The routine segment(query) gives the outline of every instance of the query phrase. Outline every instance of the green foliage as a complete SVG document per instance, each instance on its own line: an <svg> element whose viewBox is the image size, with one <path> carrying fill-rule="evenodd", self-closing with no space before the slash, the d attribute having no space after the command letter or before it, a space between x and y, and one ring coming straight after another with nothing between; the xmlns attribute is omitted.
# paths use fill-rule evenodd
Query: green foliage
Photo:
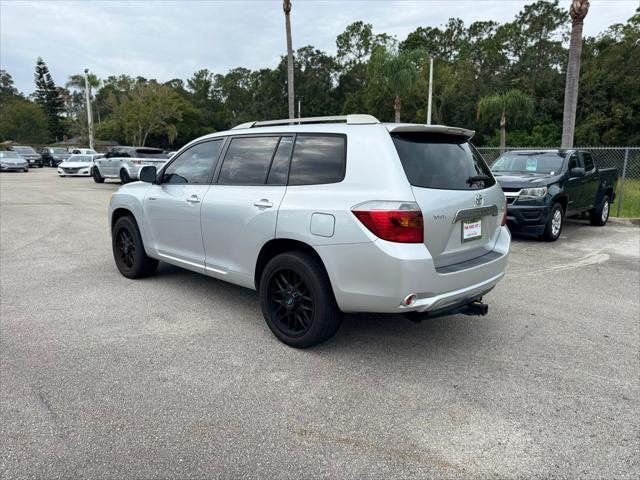
<svg viewBox="0 0 640 480"><path fill-rule="evenodd" d="M178 134L177 124L182 118L183 103L178 95L172 90L164 85L159 84L153 81L149 82L138 81L123 99L119 99L114 95L108 98L107 102L111 108L111 115L105 125L100 127L102 132L108 131L113 134L120 131L118 136L124 136L126 143L138 146L145 146L148 136L153 134L166 136L169 144L173 143Z"/></svg>
<svg viewBox="0 0 640 480"><path fill-rule="evenodd" d="M461 126L476 130L474 141L477 145L498 144L500 117L504 109L510 145L552 146L560 143L568 44L569 20L567 0L539 0L526 4L511 22L479 21L468 24L455 18L438 27L419 26L404 39L398 40L359 20L349 25L336 38L337 54L333 56L307 45L294 52L295 103L301 102L303 116L332 115L343 113L369 113L386 122L394 119L394 99L401 99L402 121L426 122L430 56L434 58L433 123ZM116 75L101 79L89 74L94 120L99 138L126 143L144 142L159 147L179 146L205 133L226 129L245 121L287 118L287 63L284 55L274 67L255 70L239 67L224 73L201 68L190 77L161 83L138 76ZM575 145L640 145L640 10L624 24L614 25L598 36L584 38L576 126ZM56 86L41 58L36 68L37 89L34 97L46 112L49 132L58 138L64 133L85 138L87 133L83 75L72 75L64 89ZM16 91L9 73L0 70L0 105L23 97Z"/></svg>
<svg viewBox="0 0 640 480"><path fill-rule="evenodd" d="M55 84L45 63L41 57L38 57L34 76L36 88L34 95L35 101L41 106L48 118L48 129L55 140L61 140L64 133L64 129L61 117L64 107L64 103L59 91Z"/></svg>
<svg viewBox="0 0 640 480"><path fill-rule="evenodd" d="M2 105L2 113L0 116L0 141L12 140L21 143L45 143L49 141L48 119L42 108L37 104L22 98L15 98L10 100Z"/></svg>

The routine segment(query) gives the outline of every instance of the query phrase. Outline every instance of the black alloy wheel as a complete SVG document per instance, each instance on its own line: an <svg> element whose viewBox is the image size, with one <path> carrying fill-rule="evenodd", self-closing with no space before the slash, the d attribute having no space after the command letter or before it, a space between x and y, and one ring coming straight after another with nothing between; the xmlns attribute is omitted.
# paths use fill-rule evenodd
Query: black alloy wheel
<svg viewBox="0 0 640 480"><path fill-rule="evenodd" d="M133 216L128 215L120 218L116 221L112 233L112 246L114 259L117 267L121 274L128 278L142 278L150 275L154 273L158 265L158 261L147 256L137 224Z"/></svg>
<svg viewBox="0 0 640 480"><path fill-rule="evenodd" d="M316 345L332 337L338 330L343 317L335 300L329 278L320 259L310 253L298 251L280 253L270 260L261 272L258 290L262 312L268 327L279 340L294 348L304 348Z"/></svg>
<svg viewBox="0 0 640 480"><path fill-rule="evenodd" d="M284 268L272 273L268 283L269 306L271 317L279 330L289 337L299 337L308 332L312 325L314 310L314 301L312 293L307 285L300 275L292 270Z"/></svg>

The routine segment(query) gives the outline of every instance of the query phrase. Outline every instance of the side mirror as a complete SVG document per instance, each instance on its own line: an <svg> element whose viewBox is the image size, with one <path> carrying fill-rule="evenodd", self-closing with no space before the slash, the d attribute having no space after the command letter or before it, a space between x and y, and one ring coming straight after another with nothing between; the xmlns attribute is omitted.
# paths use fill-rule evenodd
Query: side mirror
<svg viewBox="0 0 640 480"><path fill-rule="evenodd" d="M140 181L148 183L156 183L157 173L155 166L144 166L140 169L139 176Z"/></svg>
<svg viewBox="0 0 640 480"><path fill-rule="evenodd" d="M576 177L581 177L585 175L585 169L581 167L573 167L570 172L570 176L575 178Z"/></svg>

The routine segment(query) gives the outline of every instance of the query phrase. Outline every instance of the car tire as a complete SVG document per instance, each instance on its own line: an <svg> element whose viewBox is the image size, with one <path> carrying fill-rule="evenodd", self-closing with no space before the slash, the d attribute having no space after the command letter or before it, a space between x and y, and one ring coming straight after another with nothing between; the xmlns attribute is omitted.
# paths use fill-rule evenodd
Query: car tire
<svg viewBox="0 0 640 480"><path fill-rule="evenodd" d="M563 227L564 221L564 209L560 203L555 203L550 211L548 220L542 238L544 240L550 242L556 241L560 236Z"/></svg>
<svg viewBox="0 0 640 480"><path fill-rule="evenodd" d="M53 160L49 160L49 162L48 166L51 168L53 168L54 167Z"/></svg>
<svg viewBox="0 0 640 480"><path fill-rule="evenodd" d="M295 348L304 348L319 344L331 338L339 329L342 319L342 314L337 306L329 279L323 267L317 259L306 253L294 251L278 255L269 261L261 275L259 287L259 295L262 312L267 324L276 337L284 343Z"/></svg>
<svg viewBox="0 0 640 480"><path fill-rule="evenodd" d="M593 209L589 212L589 216L591 225L596 226L604 226L607 222L609 217L611 204L609 196L605 195L601 204L598 208Z"/></svg>
<svg viewBox="0 0 640 480"><path fill-rule="evenodd" d="M94 167L92 170L92 176L94 180L95 183L104 183L105 179L106 178L102 177L97 167Z"/></svg>
<svg viewBox="0 0 640 480"><path fill-rule="evenodd" d="M158 260L150 258L146 254L142 240L136 221L132 216L123 216L116 221L112 231L112 249L115 262L118 269L123 276L133 279L146 277L154 273L158 265Z"/></svg>
<svg viewBox="0 0 640 480"><path fill-rule="evenodd" d="M42 162L41 161L38 165L38 168L42 168L44 167L44 163Z"/></svg>
<svg viewBox="0 0 640 480"><path fill-rule="evenodd" d="M128 173L125 169L122 169L120 172L120 178L121 182L123 185L131 182L132 181L131 178Z"/></svg>
<svg viewBox="0 0 640 480"><path fill-rule="evenodd" d="M24 171L22 172L26 173L30 170L27 168L26 168L22 170Z"/></svg>

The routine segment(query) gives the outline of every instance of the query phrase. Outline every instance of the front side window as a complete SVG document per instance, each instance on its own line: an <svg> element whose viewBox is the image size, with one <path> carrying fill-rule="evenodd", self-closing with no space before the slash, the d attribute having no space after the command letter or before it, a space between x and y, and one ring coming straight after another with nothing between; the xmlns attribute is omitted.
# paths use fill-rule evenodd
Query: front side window
<svg viewBox="0 0 640 480"><path fill-rule="evenodd" d="M588 172L592 171L595 168L593 159L590 153L588 152L583 152L581 153L584 165L585 171Z"/></svg>
<svg viewBox="0 0 640 480"><path fill-rule="evenodd" d="M163 184L208 184L211 175L215 167L223 142L221 139L196 144L181 154L164 170L162 181Z"/></svg>
<svg viewBox="0 0 640 480"><path fill-rule="evenodd" d="M296 139L289 175L289 185L304 185L337 183L342 181L345 175L346 155L346 137L343 135L299 134Z"/></svg>
<svg viewBox="0 0 640 480"><path fill-rule="evenodd" d="M279 142L279 136L271 137L265 136L263 137L238 137L232 138L223 161L218 180L218 184L233 185L260 185L265 184L275 149Z"/></svg>

